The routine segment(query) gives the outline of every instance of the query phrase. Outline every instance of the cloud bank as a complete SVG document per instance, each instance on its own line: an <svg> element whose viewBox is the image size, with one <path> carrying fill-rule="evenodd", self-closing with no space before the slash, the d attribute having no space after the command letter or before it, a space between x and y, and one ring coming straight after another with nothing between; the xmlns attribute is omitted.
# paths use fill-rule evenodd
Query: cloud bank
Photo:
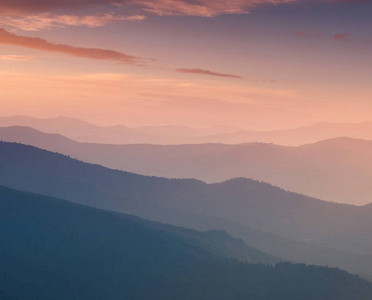
<svg viewBox="0 0 372 300"><path fill-rule="evenodd" d="M48 12L59 9L92 9L103 6L108 8L113 7L125 9L126 11L135 9L152 12L158 15L186 15L210 17L222 14L233 14L246 13L250 8L261 5L268 4L278 4L295 2L297 0L236 0L232 1L218 0L128 0L118 0L114 1L110 0L66 0L62 1L44 0L2 0L0 3L0 10L9 14Z"/></svg>
<svg viewBox="0 0 372 300"><path fill-rule="evenodd" d="M161 16L188 16L211 17L226 14L242 14L250 12L251 10L263 5L275 5L291 3L300 3L305 0L234 0L230 1L222 0L65 0L61 1L53 0L0 0L0 25L5 26L10 26L24 30L36 30L49 29L54 27L77 26L83 26L94 27L103 26L109 23L117 21L140 21L144 19L146 14L153 14ZM320 3L332 3L336 4L347 3L367 2L371 0L307 0Z"/></svg>
<svg viewBox="0 0 372 300"><path fill-rule="evenodd" d="M29 15L18 17L10 16L0 17L0 25L13 27L27 31L36 31L46 29L67 27L68 26L100 27L110 23L121 21L141 21L145 19L145 15L122 16L116 15L112 13L107 13L99 15L87 15L83 16L67 15L58 15L50 13L39 13L41 14Z"/></svg>

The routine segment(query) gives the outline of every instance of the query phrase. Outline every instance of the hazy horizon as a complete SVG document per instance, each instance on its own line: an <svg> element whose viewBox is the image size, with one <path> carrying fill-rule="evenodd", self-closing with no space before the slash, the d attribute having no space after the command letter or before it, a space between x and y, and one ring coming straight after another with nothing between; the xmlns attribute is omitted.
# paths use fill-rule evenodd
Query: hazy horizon
<svg viewBox="0 0 372 300"><path fill-rule="evenodd" d="M34 115L8 114L10 115L0 115L0 119L7 118L11 119L14 118L31 118L41 120L62 119L69 120L77 120L89 123L96 126L101 127L105 127L124 126L133 129L144 127L187 127L191 129L207 129L224 128L228 128L232 130L241 131L262 131L264 132L288 130L325 124L336 125L358 125L363 124L372 123L372 120L361 120L357 122L337 122L325 121L310 123L302 123L297 126L283 127L277 127L262 129L250 127L239 127L222 123L217 123L213 125L209 126L193 126L185 124L177 123L158 123L160 124L152 123L139 123L136 125L130 125L124 121L120 122L114 121L101 122L94 119L83 118L78 115L74 116L70 115L62 115L58 114L41 117L36 114Z"/></svg>

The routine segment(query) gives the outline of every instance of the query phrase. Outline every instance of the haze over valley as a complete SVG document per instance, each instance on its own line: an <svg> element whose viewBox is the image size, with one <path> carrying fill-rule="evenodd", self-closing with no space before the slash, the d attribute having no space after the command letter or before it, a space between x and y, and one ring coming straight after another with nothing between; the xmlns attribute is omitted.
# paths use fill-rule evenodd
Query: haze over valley
<svg viewBox="0 0 372 300"><path fill-rule="evenodd" d="M222 181L237 177L244 177L267 182L285 189L324 200L360 205L371 203L372 197L372 186L369 181L372 176L372 141L342 137L322 141L296 147L289 147L272 144L256 143L248 143L232 145L223 144L161 145L138 144L130 145L117 145L90 143L80 143L56 134L48 134L26 127L15 126L0 128L0 140L27 144L68 155L90 163L95 163L116 169L147 175L151 175L170 178L193 178L202 180L210 183Z"/></svg>

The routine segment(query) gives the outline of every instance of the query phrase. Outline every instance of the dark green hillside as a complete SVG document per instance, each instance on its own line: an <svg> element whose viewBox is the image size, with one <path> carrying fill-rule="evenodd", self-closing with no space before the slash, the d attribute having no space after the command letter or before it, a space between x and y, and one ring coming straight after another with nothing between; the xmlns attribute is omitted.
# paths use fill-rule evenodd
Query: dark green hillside
<svg viewBox="0 0 372 300"><path fill-rule="evenodd" d="M201 233L190 230L154 223L129 216L99 210L44 196L15 191L7 188L0 188L0 234L1 238L0 257L0 299L22 299L26 300L61 299L137 299L141 300L152 299L214 299L289 300L293 299L318 300L366 300L372 297L372 285L358 277L337 269L281 263L274 266L242 263L235 260L218 257L213 254L211 240L218 244L222 237L224 241L232 239L219 232Z"/></svg>

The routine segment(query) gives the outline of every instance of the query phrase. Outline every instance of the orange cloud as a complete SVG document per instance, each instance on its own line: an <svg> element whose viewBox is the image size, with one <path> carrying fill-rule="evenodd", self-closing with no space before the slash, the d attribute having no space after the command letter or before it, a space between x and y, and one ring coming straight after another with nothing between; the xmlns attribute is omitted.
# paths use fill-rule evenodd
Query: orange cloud
<svg viewBox="0 0 372 300"><path fill-rule="evenodd" d="M195 68L191 69L180 68L175 71L182 73L186 73L202 75L214 76L219 77L232 78L243 79L239 76L231 74L227 74L214 72L207 70L203 69L199 69Z"/></svg>
<svg viewBox="0 0 372 300"><path fill-rule="evenodd" d="M26 56L16 55L1 55L0 58L0 60L18 61L28 61L35 60L35 58Z"/></svg>
<svg viewBox="0 0 372 300"><path fill-rule="evenodd" d="M164 0L118 0L114 1L110 0L67 0L61 1L39 0L2 0L0 3L0 11L10 14L37 12L44 12L59 9L87 9L96 6L102 6L128 9L129 8L136 8L151 12L160 15L186 15L210 17L222 14L238 14L245 13L253 7L268 4L278 4L295 2L298 0L237 0L233 1L217 0Z"/></svg>
<svg viewBox="0 0 372 300"><path fill-rule="evenodd" d="M66 15L59 15L48 13L40 13L42 14L19 16L8 16L0 18L0 25L5 26L9 26L21 29L27 31L35 31L45 29L49 29L55 27L77 26L96 27L100 27L105 25L109 23L120 21L141 21L145 19L145 16L141 15L125 16L119 16L112 13L108 13L101 15L88 15L84 16Z"/></svg>
<svg viewBox="0 0 372 300"><path fill-rule="evenodd" d="M208 0L191 1L179 0L168 0L146 1L138 0L137 2L142 4L146 10L150 11L159 15L189 15L207 17L211 17L223 14L239 14L248 13L249 10L257 6L268 4L279 4L296 2L298 0L238 0L234 1L216 0L212 1Z"/></svg>
<svg viewBox="0 0 372 300"><path fill-rule="evenodd" d="M43 39L39 38L35 38L20 36L9 32L4 29L0 29L0 44L6 44L15 46L19 46L44 51L61 53L77 57L100 60L109 60L116 61L121 63L130 64L138 64L143 63L140 58L133 56L128 55L117 51L95 48L89 48L77 47L69 45L63 44L55 44Z"/></svg>
<svg viewBox="0 0 372 300"><path fill-rule="evenodd" d="M246 13L257 6L270 4L274 5L281 4L303 2L300 0L236 0L232 1L220 0L88 0L66 0L62 1L42 0L0 0L0 9L1 15L21 15L26 16L31 14L56 11L57 10L72 9L79 14L78 10L86 10L98 8L101 11L105 11L109 13L113 11L124 12L139 10L150 12L159 15L186 15L193 16L212 17L224 14L239 14ZM336 3L348 3L367 2L371 0L316 0L320 2Z"/></svg>

